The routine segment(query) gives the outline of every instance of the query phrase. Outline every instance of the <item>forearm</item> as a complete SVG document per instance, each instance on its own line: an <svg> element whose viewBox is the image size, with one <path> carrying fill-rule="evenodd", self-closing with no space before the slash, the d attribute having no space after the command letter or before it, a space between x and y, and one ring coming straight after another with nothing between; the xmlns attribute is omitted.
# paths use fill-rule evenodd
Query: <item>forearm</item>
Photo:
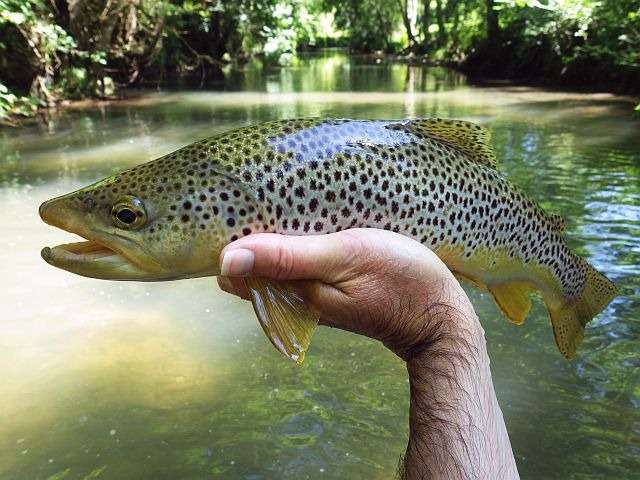
<svg viewBox="0 0 640 480"><path fill-rule="evenodd" d="M410 379L411 398L410 402L410 436L404 464L404 476L405 480L422 479L508 479L519 478L509 439L492 383L483 331L471 308L464 311L455 310L441 315L442 327L435 330L432 340L425 347L407 362Z"/></svg>
<svg viewBox="0 0 640 480"><path fill-rule="evenodd" d="M221 272L232 277L252 276L297 282L306 301L319 311L322 324L340 328L376 339L407 362L411 385L411 430L404 471L405 479L465 479L469 478L510 479L518 476L506 430L492 385L483 332L468 298L445 264L428 248L404 236L378 229L352 229L330 235L305 237L264 234L249 235L232 243L222 252ZM221 284L225 289L247 298L246 285L240 278L231 278Z"/></svg>

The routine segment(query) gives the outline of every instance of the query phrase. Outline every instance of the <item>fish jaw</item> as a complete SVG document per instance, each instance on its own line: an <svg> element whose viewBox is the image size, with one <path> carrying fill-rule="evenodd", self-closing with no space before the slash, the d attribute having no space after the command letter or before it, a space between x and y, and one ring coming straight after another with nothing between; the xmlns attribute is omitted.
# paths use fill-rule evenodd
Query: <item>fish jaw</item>
<svg viewBox="0 0 640 480"><path fill-rule="evenodd" d="M113 229L96 230L90 227L93 213L79 211L70 195L49 200L40 206L39 213L43 221L48 224L83 237L87 241L64 244L53 247L45 247L41 252L42 258L52 266L86 277L113 280L134 280L147 281L166 280L159 263L133 241Z"/></svg>
<svg viewBox="0 0 640 480"><path fill-rule="evenodd" d="M53 247L44 247L41 252L42 258L52 266L83 276L93 278L115 280L151 280L148 272L139 268L124 257L108 247L97 242L91 241L86 241L60 245Z"/></svg>

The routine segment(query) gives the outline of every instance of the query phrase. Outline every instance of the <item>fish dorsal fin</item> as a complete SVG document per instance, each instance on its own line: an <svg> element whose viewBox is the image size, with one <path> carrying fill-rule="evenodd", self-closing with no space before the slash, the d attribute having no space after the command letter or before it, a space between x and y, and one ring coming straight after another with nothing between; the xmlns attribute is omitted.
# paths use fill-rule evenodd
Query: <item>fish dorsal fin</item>
<svg viewBox="0 0 640 480"><path fill-rule="evenodd" d="M320 314L310 308L290 284L283 282L263 278L251 277L245 279L254 309L263 330L271 342L279 351L300 365L303 361L319 319Z"/></svg>
<svg viewBox="0 0 640 480"><path fill-rule="evenodd" d="M497 159L490 145L491 135L489 130L477 124L467 121L436 118L430 119L417 119L408 121L405 125L411 129L412 133L430 138L446 144L462 152L477 161L485 164L493 168L497 167Z"/></svg>
<svg viewBox="0 0 640 480"><path fill-rule="evenodd" d="M564 219L560 216L555 214L549 214L549 218L555 230L560 233L564 233L566 226Z"/></svg>

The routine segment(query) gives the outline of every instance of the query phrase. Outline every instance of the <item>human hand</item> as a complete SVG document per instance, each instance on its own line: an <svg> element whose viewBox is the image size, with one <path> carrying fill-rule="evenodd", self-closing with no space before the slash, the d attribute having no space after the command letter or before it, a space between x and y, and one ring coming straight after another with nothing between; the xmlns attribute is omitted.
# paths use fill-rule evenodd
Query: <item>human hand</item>
<svg viewBox="0 0 640 480"><path fill-rule="evenodd" d="M320 313L320 324L336 327L379 340L391 350L405 360L409 360L425 349L440 345L443 340L475 333L480 327L468 298L458 282L443 262L428 248L409 238L388 231L372 229L353 229L321 236L285 236L277 234L258 234L247 236L226 246L220 256L222 277L218 277L219 286L226 291L249 299L242 276L264 277L281 280L295 280L294 284L307 303Z"/></svg>
<svg viewBox="0 0 640 480"><path fill-rule="evenodd" d="M259 234L247 236L225 247L220 256L222 276L217 279L222 289L248 299L249 295L242 277L249 276L292 281L304 300L320 313L320 323L376 338L407 362L410 381L410 435L401 475L403 479L434 478L460 479L476 478L517 479L518 475L507 432L492 384L483 331L467 296L449 269L430 249L408 238L388 231L369 229L353 229L323 236L286 236L275 234Z"/></svg>

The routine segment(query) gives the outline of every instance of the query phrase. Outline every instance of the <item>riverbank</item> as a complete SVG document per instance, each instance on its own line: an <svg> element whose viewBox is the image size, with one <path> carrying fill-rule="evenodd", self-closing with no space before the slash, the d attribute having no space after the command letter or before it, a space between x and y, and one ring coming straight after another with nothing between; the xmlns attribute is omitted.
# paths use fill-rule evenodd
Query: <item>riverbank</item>
<svg viewBox="0 0 640 480"><path fill-rule="evenodd" d="M638 102L637 89L607 88L603 86L576 84L532 76L528 80L507 78L489 74L483 69L468 69L465 63L437 60L429 55L375 53L367 54L349 54L346 49L331 49L301 53L288 67L266 66L259 61L225 69L223 79L212 79L201 86L199 76L191 74L176 75L165 79L164 88L158 88L158 80L150 78L136 87L116 89L116 94L100 98L85 98L77 100L64 99L49 106L41 106L32 110L30 115L13 115L0 120L0 126L18 127L36 122L48 123L65 111L89 109L104 109L116 104L141 106L167 101L168 94L178 91L227 92L234 91L240 87L259 92L271 89L268 82L250 82L257 72L268 77L295 77L296 72L319 59L328 59L325 69L330 65L332 70L336 68L364 69L386 65L392 69L396 66L420 67L417 71L413 69L407 73L411 78L399 78L395 90L411 93L433 89L434 85L416 82L416 78L422 75L438 72L436 83L442 82L446 76L455 76L458 80L448 79L459 84L466 83L473 87L525 90L538 87L544 95L571 95L594 94L615 96L620 100L628 103L631 111ZM314 88L319 91L325 89L326 81L320 80ZM318 79L324 78L328 71L318 71Z"/></svg>
<svg viewBox="0 0 640 480"><path fill-rule="evenodd" d="M599 93L603 92L640 97L640 67L631 67L614 71L606 71L593 65L588 68L588 73L577 69L571 70L560 68L555 70L551 67L542 70L529 63L516 60L497 62L496 57L508 57L507 53L475 53L458 60L437 59L443 55L405 53L401 54L391 54L379 52L362 56L371 59L372 63L390 62L418 66L437 66L455 70L466 75L471 83L481 85L499 85L503 84L534 87L586 93Z"/></svg>

